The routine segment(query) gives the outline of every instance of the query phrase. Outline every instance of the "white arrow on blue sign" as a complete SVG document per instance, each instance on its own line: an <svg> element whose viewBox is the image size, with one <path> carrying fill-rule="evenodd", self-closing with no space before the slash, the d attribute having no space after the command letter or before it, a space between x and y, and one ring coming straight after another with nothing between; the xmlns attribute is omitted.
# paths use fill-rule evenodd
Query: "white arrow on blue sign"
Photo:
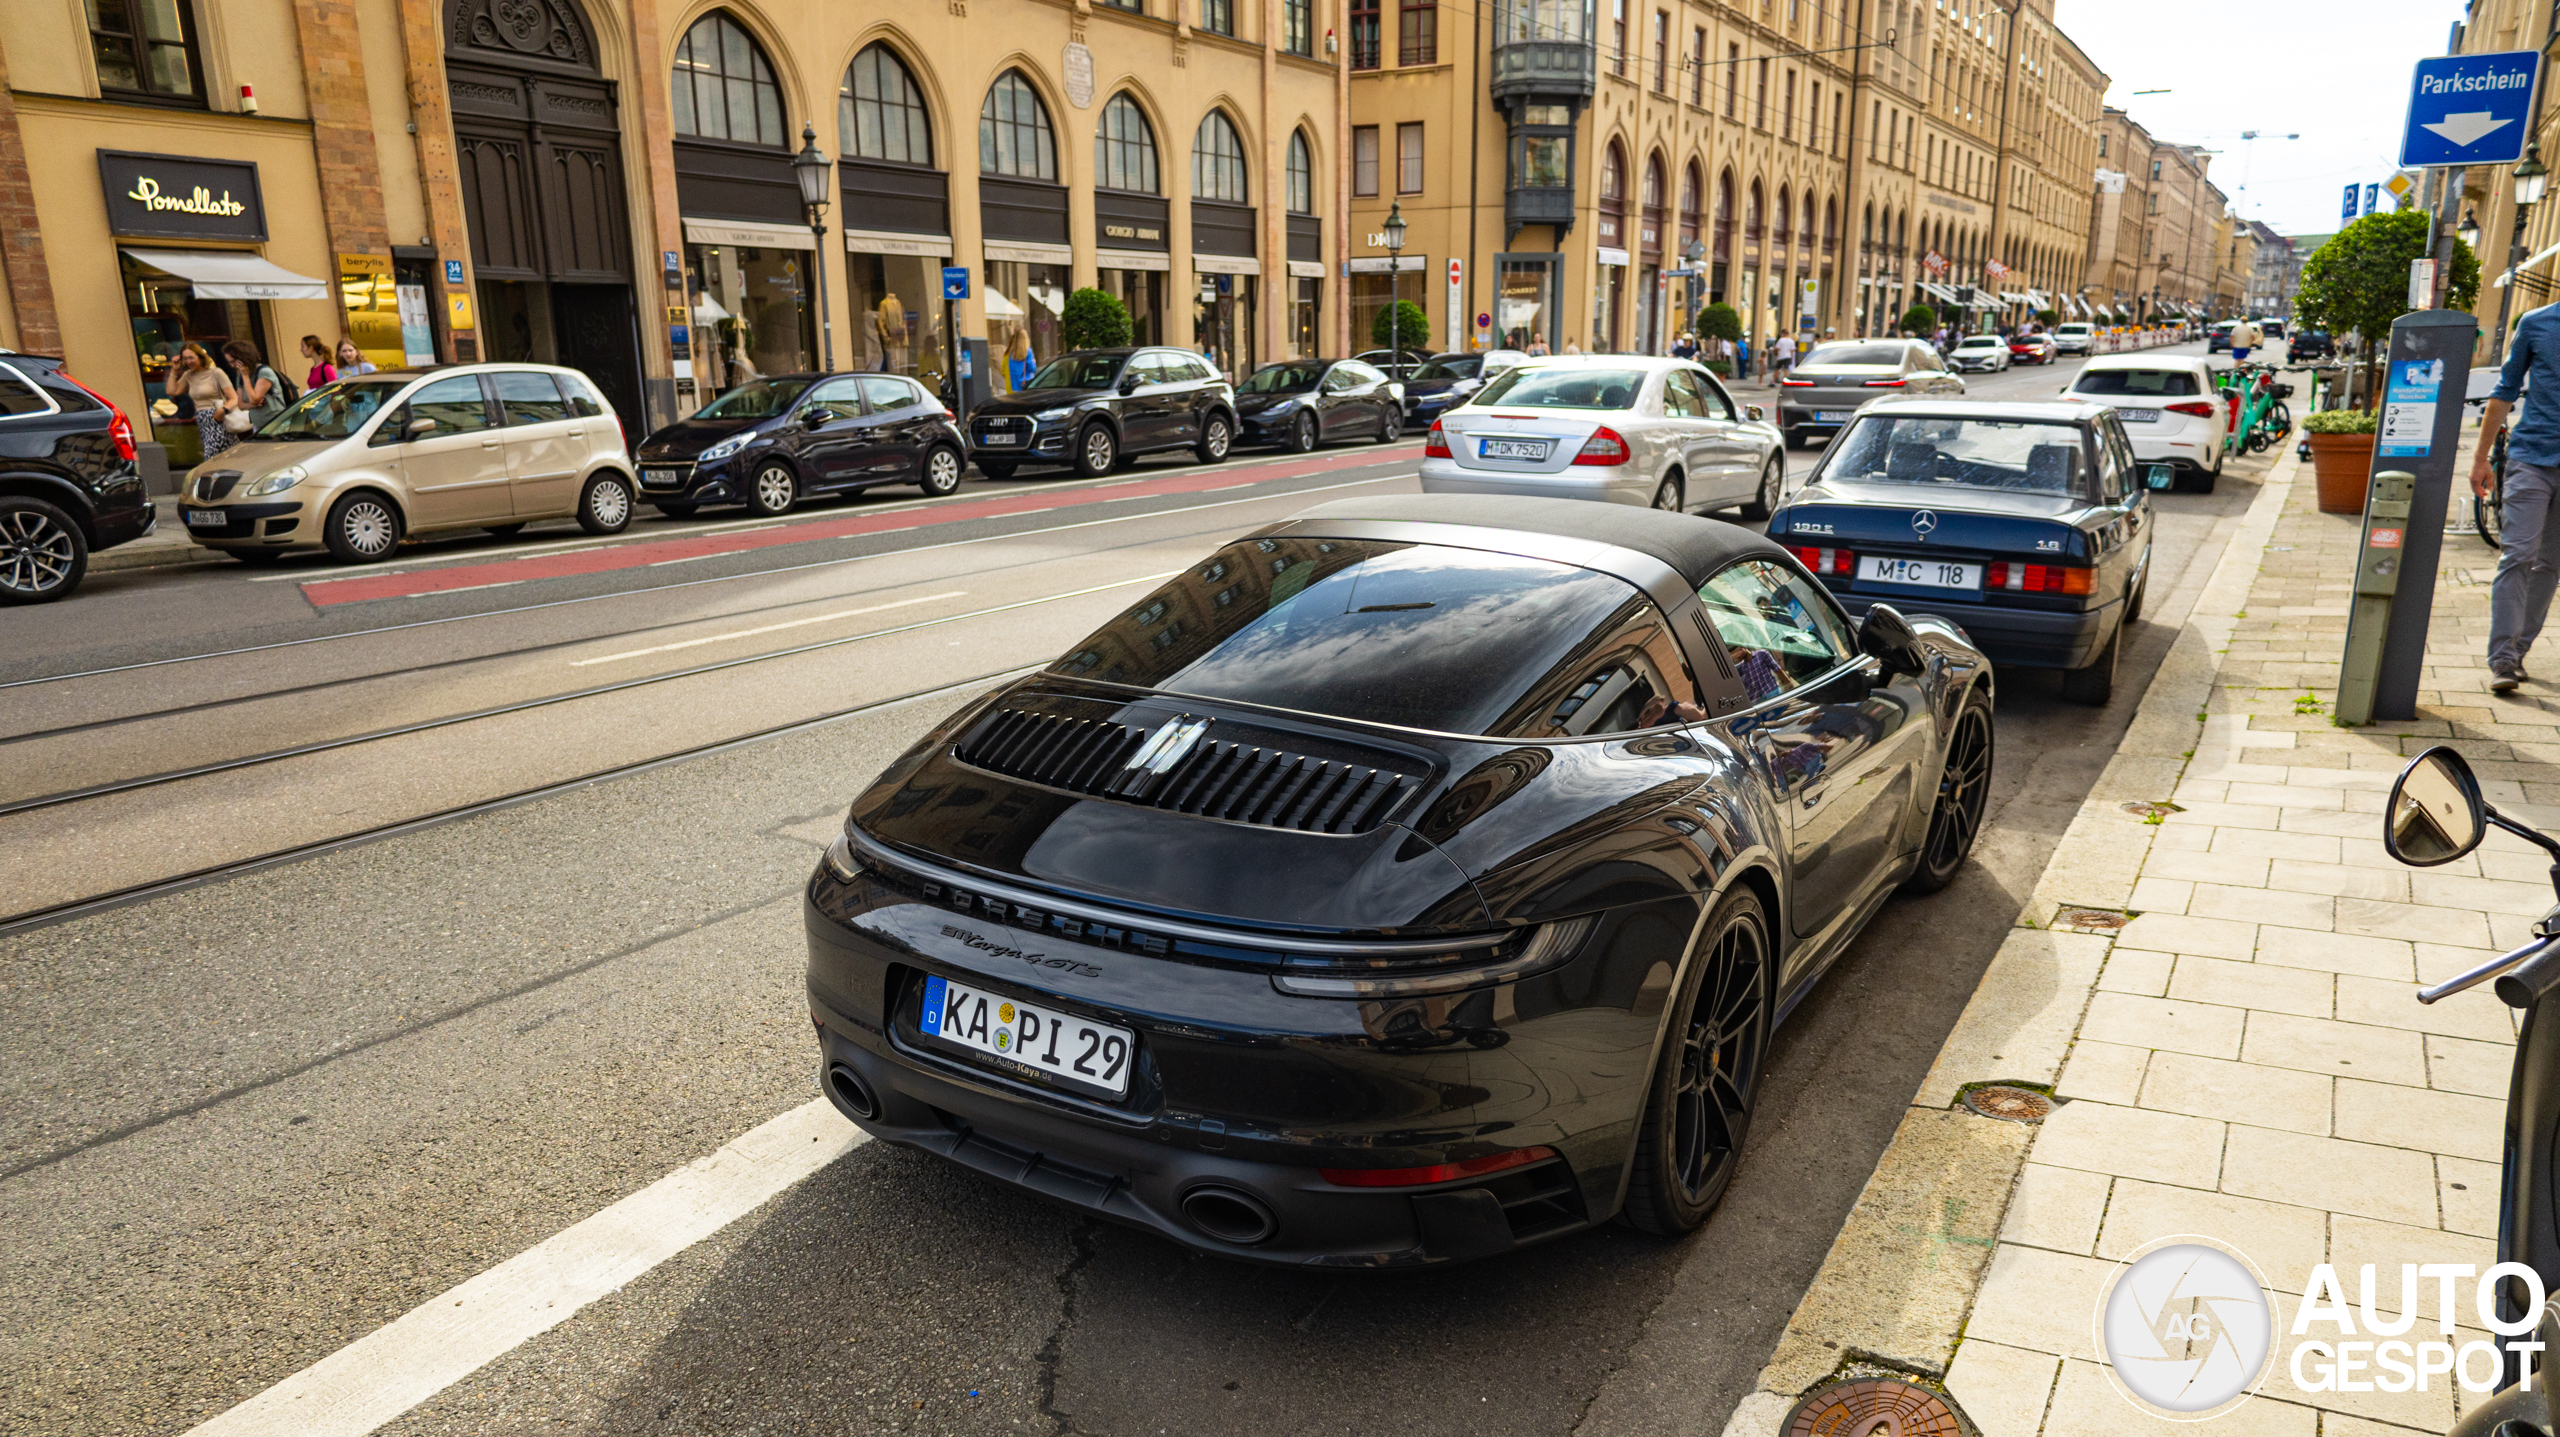
<svg viewBox="0 0 2560 1437"><path fill-rule="evenodd" d="M2520 160L2526 148L2540 55L2535 51L2433 57L2417 63L2400 152L2400 165L2410 167L2507 164Z"/></svg>

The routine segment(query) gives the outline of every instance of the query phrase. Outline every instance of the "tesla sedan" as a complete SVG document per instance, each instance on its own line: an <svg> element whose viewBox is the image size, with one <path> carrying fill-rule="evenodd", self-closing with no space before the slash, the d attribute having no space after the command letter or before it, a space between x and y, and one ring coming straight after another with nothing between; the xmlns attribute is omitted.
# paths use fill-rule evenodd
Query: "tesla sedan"
<svg viewBox="0 0 2560 1437"><path fill-rule="evenodd" d="M1564 501L1406 495L1325 504L1208 553L1043 669L964 706L863 789L804 892L809 989L825 1093L862 1128L1068 1205L1221 1256L1332 1269L1411 1268L1499 1254L1618 1218L1648 1233L1686 1232L1706 1220L1740 1163L1774 1028L1896 890L1935 891L1966 861L1992 766L1992 672L1952 625L1875 606L1855 621L1779 545L1718 521Z"/></svg>
<svg viewBox="0 0 2560 1437"><path fill-rule="evenodd" d="M1996 663L2061 670L2065 698L2098 706L2108 702L2124 631L2141 612L2153 539L2148 487L2115 409L2087 400L2001 401L1882 400L1865 410L1768 526L1845 603L1920 604L1957 622Z"/></svg>
<svg viewBox="0 0 2560 1437"><path fill-rule="evenodd" d="M1430 426L1420 476L1424 492L1578 498L1689 513L1738 506L1745 518L1764 519L1780 498L1784 477L1784 441L1757 406L1739 406L1715 376L1691 361L1630 356L1543 358L1506 370Z"/></svg>
<svg viewBox="0 0 2560 1437"><path fill-rule="evenodd" d="M1302 454L1339 439L1364 438L1390 444L1402 435L1404 414L1401 388L1377 369L1357 360L1308 359L1272 363L1259 368L1236 388L1237 444L1277 445Z"/></svg>

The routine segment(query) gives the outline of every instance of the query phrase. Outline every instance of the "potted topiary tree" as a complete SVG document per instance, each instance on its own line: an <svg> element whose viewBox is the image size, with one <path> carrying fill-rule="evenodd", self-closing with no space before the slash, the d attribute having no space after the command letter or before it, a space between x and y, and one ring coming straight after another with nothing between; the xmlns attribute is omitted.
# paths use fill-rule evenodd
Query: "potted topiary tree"
<svg viewBox="0 0 2560 1437"><path fill-rule="evenodd" d="M1400 300L1378 311L1371 325L1371 340L1374 345L1398 354L1409 348L1416 348L1428 343L1429 321L1426 312L1416 302Z"/></svg>
<svg viewBox="0 0 2560 1437"><path fill-rule="evenodd" d="M1069 351L1126 347L1133 342L1133 327L1127 309L1117 297L1101 289L1085 288L1071 292L1061 315L1061 340Z"/></svg>
<svg viewBox="0 0 2560 1437"><path fill-rule="evenodd" d="M1899 328L1903 333L1915 335L1927 335L1934 332L1940 323L1940 318L1936 310L1926 304L1914 304L1901 318Z"/></svg>
<svg viewBox="0 0 2560 1437"><path fill-rule="evenodd" d="M2406 302L2411 263L2429 254L2436 221L2428 211L2415 209L2368 214L2343 228L2318 249L2304 264L2295 309L2298 323L2336 335L2353 332L2363 339L2366 394L2377 393L2371 372L2382 356L2392 322L2412 309ZM2456 237L2444 302L2448 309L2468 309L2479 291L2480 267L2471 247ZM2357 504L2353 512L2361 512L2361 476Z"/></svg>
<svg viewBox="0 0 2560 1437"><path fill-rule="evenodd" d="M2343 408L2310 412L2302 420L2314 467L2319 511L2332 514L2361 514L2377 441L2378 416L2374 411Z"/></svg>
<svg viewBox="0 0 2560 1437"><path fill-rule="evenodd" d="M1729 344L1739 342L1743 334L1741 317L1730 304L1719 302L1703 306L1696 316L1695 331L1702 340L1713 339ZM1720 377L1732 378L1734 366L1730 358L1719 355L1708 359L1705 365Z"/></svg>

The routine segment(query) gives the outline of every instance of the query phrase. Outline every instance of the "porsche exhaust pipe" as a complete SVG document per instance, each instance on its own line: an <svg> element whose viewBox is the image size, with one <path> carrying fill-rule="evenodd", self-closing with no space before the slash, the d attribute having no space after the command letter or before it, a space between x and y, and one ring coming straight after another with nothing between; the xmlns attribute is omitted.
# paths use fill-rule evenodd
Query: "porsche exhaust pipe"
<svg viewBox="0 0 2560 1437"><path fill-rule="evenodd" d="M877 1117L879 1109L877 1099L869 1085L851 1065L839 1062L830 1066L826 1079L828 1090L838 1106L857 1118L870 1119Z"/></svg>
<svg viewBox="0 0 2560 1437"><path fill-rule="evenodd" d="M1268 1240L1277 1232L1277 1218L1263 1200L1238 1188L1215 1184L1194 1187L1181 1198L1180 1211L1192 1226L1216 1240L1238 1246L1253 1246Z"/></svg>

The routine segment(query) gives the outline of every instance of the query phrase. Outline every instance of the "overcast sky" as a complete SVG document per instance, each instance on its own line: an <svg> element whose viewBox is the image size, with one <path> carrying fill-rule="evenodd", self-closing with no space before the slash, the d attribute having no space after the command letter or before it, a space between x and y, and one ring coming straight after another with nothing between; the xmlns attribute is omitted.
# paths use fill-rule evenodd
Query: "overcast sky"
<svg viewBox="0 0 2560 1437"><path fill-rule="evenodd" d="M2057 0L2056 22L2111 79L2107 104L2126 110L2158 140L2216 148L2209 176L2252 217L2285 234L2326 233L2337 229L2342 187L2348 182L2379 183L2393 175L2414 62L2445 51L2452 26L2466 11L2458 0ZM2263 132L2254 143L2239 138L2248 129Z"/></svg>

